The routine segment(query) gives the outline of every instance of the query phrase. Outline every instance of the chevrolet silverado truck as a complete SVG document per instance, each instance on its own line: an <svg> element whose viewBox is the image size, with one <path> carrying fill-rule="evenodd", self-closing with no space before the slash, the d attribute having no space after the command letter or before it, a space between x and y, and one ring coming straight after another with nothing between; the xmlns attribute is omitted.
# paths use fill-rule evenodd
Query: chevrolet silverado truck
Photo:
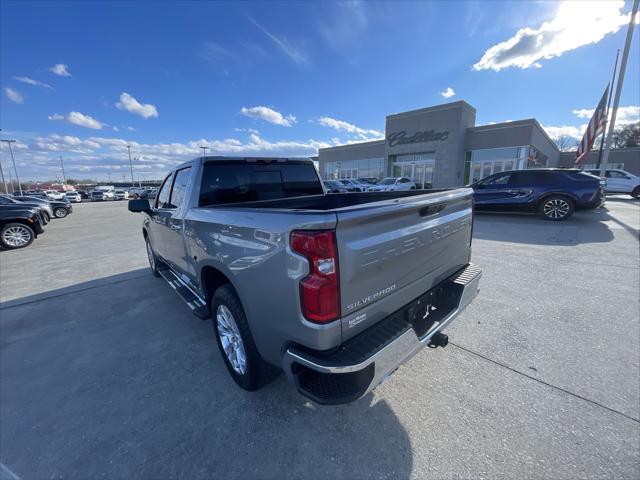
<svg viewBox="0 0 640 480"><path fill-rule="evenodd" d="M447 337L442 331L477 295L482 270L470 262L473 221L472 216L473 189L463 188L327 195L311 159L205 157L178 165L164 180L155 200L137 199L129 201L129 211L143 213L142 233L152 273L163 277L200 319L212 318L215 340L231 377L241 387L250 391L260 388L280 369L302 394L320 404L350 403L366 394L425 346L447 346Z"/></svg>

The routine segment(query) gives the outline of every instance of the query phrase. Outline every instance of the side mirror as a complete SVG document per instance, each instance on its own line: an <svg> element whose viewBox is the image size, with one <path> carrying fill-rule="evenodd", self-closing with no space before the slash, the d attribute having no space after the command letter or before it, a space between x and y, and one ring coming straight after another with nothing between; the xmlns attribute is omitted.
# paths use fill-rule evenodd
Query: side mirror
<svg viewBox="0 0 640 480"><path fill-rule="evenodd" d="M133 199L128 201L128 207L129 211L138 213L141 212L148 212L152 209L148 200L149 199Z"/></svg>

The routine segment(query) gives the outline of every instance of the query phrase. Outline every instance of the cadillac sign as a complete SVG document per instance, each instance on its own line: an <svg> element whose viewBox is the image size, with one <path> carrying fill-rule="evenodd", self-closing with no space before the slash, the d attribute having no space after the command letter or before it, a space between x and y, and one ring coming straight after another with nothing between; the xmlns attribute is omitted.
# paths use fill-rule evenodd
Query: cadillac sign
<svg viewBox="0 0 640 480"><path fill-rule="evenodd" d="M390 134L387 138L389 147L394 147L399 145L437 141L443 141L447 139L449 134L449 131L437 132L433 130L427 130L422 132L418 132L408 138L406 131L402 131Z"/></svg>

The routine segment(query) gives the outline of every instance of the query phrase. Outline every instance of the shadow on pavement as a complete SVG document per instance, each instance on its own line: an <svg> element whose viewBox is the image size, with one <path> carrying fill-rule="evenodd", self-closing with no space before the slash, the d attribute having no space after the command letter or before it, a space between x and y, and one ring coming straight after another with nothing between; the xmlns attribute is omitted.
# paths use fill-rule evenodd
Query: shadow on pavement
<svg viewBox="0 0 640 480"><path fill-rule="evenodd" d="M21 478L65 477L150 478L301 478L351 478L374 477L409 478L413 467L411 440L387 402L374 400L373 394L347 406L321 407L303 399L282 376L257 393L242 392L231 380L215 345L211 322L198 320L164 282L143 269L10 302L0 308L0 460Z"/></svg>
<svg viewBox="0 0 640 480"><path fill-rule="evenodd" d="M575 213L569 220L558 222L549 221L535 215L517 214L503 214L476 212L474 219L474 238L485 240L542 245L575 245L587 243L601 243L613 241L614 235L603 221L612 218L605 212L595 210Z"/></svg>

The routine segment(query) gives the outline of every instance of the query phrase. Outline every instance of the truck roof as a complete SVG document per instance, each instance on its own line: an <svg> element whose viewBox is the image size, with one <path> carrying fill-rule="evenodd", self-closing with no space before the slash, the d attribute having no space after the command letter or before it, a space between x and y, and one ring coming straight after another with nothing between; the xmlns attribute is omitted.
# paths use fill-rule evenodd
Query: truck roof
<svg viewBox="0 0 640 480"><path fill-rule="evenodd" d="M266 163L291 161L309 163L313 163L313 159L306 157L264 157L254 156L250 157L232 156L199 156L192 160L181 163L172 169L172 171L186 167L191 166L196 162L203 163L214 161L233 161L256 162L264 162Z"/></svg>

